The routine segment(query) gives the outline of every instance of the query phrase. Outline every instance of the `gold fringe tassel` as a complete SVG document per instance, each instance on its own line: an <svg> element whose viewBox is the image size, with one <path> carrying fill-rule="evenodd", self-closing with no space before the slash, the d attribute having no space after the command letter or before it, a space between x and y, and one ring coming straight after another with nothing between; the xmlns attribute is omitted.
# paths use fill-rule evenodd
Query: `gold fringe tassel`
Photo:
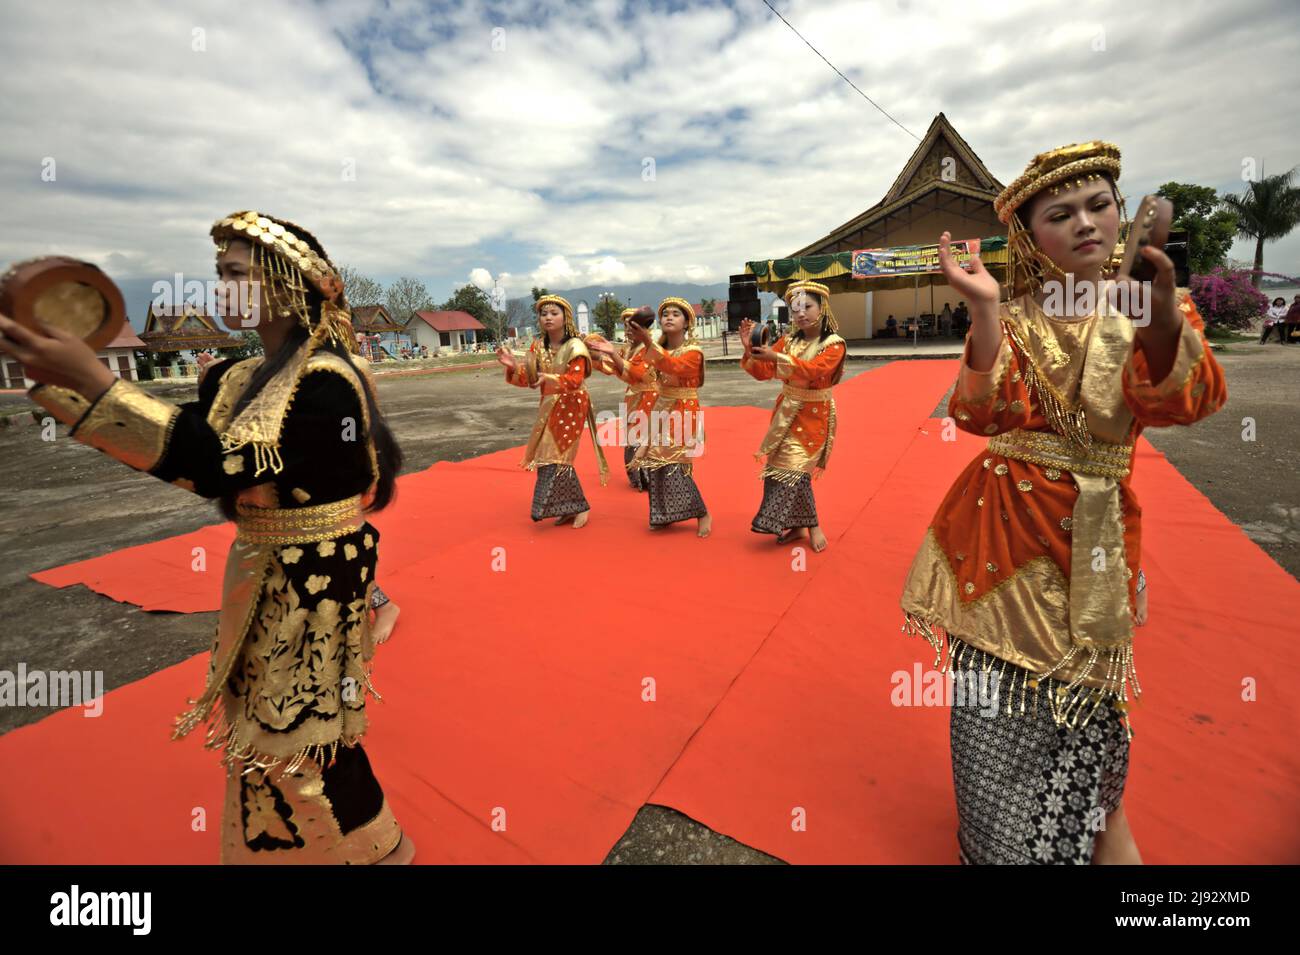
<svg viewBox="0 0 1300 955"><path fill-rule="evenodd" d="M1131 683L1133 702L1139 701L1141 690L1137 678L1133 648L1127 645L1111 650L1072 648L1053 667L1041 674L1026 673L1022 676L1019 715L1035 711L1040 687L1046 691L1048 708L1055 725L1074 730L1087 725L1103 705L1111 704L1119 714L1127 736L1131 741L1133 732L1129 716ZM991 672L999 662L999 688L1010 664L951 635L942 626L905 612L901 632L910 636L921 636L936 652L934 665L940 673L948 673L958 667L967 651L984 653L982 672ZM1068 684L1053 675L1066 668L1086 652L1088 657L1082 669ZM1102 688L1087 686L1083 681L1101 664L1105 667ZM1015 713L1013 684L1007 704L1007 715ZM1031 689L1034 695L1033 708L1028 705L1028 694Z"/></svg>

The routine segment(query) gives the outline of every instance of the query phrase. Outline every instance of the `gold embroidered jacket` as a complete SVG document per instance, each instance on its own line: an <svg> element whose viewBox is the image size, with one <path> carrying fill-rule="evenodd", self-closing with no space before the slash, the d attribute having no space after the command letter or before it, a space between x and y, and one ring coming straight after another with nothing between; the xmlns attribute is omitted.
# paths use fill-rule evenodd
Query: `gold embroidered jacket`
<svg viewBox="0 0 1300 955"><path fill-rule="evenodd" d="M176 737L208 720L208 745L225 750L225 761L267 768L283 764L290 771L310 756L328 762L338 745L354 743L366 729L365 698L370 686L368 662L373 654L367 600L376 564L378 532L363 518L360 501L378 477L361 379L345 358L304 345L238 416L232 410L262 358L211 366L196 401L177 407L119 379L94 403L62 387L36 386L31 398L72 428L72 437L134 467L207 497L235 499L238 533L227 558L221 612L205 690L177 722Z"/></svg>
<svg viewBox="0 0 1300 955"><path fill-rule="evenodd" d="M923 634L942 655L945 632L1033 674L1062 681L1077 703L1082 689L1094 704L1102 698L1124 703L1129 682L1138 693L1132 655L1132 604L1140 553L1141 510L1130 486L1134 442L1144 427L1190 424L1216 411L1227 398L1223 374L1203 337L1203 325L1189 297L1183 295L1179 305L1183 318L1173 369L1162 381L1151 383L1132 320L1104 305L1086 320L1060 321L1048 317L1027 295L1002 306L1003 340L991 371L975 372L964 356L948 411L960 429L989 437L989 447L963 470L941 503L908 574L902 599L906 631Z"/></svg>

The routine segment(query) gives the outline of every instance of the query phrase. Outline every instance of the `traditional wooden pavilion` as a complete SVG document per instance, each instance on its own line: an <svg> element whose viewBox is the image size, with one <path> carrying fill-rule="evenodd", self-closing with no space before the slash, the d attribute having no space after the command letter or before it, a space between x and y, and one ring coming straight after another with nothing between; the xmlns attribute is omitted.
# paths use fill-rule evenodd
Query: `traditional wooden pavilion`
<svg viewBox="0 0 1300 955"><path fill-rule="evenodd" d="M955 308L960 298L945 282L940 272L854 278L851 253L858 250L933 244L946 228L957 239L981 239L981 260L999 280L1004 276L1006 231L994 214L992 201L1004 188L941 112L935 119L881 201L785 258L747 262L745 271L757 276L760 289L781 294L791 281L814 278L831 289L833 309L846 339L865 339L879 336L891 314L902 328L906 320L925 313L936 314L946 303Z"/></svg>
<svg viewBox="0 0 1300 955"><path fill-rule="evenodd" d="M235 347L241 344L239 338L218 327L216 320L204 310L191 305L173 306L151 305L146 321L145 328L140 337L149 351L158 353L196 351Z"/></svg>

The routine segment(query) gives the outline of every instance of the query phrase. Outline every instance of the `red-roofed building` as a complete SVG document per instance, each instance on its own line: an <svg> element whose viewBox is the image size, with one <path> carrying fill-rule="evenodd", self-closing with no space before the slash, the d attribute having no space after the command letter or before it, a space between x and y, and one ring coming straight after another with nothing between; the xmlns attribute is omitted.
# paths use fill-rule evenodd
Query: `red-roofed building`
<svg viewBox="0 0 1300 955"><path fill-rule="evenodd" d="M125 324L117 336L97 353L97 357L118 377L130 381L139 381L135 357L135 349L145 350L149 347L137 335L133 328L129 324ZM21 364L7 355L2 355L0 363L0 380L5 388L25 388L30 386L24 382L24 370Z"/></svg>
<svg viewBox="0 0 1300 955"><path fill-rule="evenodd" d="M416 311L407 325L407 330L416 346L427 346L431 354L437 354L440 349L460 351L477 340L477 331L486 331L486 327L466 311Z"/></svg>

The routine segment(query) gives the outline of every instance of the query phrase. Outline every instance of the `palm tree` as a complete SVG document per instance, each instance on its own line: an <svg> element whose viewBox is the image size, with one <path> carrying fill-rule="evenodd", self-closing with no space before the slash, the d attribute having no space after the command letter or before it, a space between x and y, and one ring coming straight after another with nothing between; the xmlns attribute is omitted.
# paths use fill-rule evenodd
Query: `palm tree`
<svg viewBox="0 0 1300 955"><path fill-rule="evenodd" d="M1256 242L1252 283L1258 289L1262 276L1264 243L1287 236L1300 222L1300 189L1291 184L1296 168L1285 173L1266 177L1259 181L1250 183L1244 195L1229 195L1222 198L1221 206L1238 216L1237 233L1240 238L1254 238Z"/></svg>

